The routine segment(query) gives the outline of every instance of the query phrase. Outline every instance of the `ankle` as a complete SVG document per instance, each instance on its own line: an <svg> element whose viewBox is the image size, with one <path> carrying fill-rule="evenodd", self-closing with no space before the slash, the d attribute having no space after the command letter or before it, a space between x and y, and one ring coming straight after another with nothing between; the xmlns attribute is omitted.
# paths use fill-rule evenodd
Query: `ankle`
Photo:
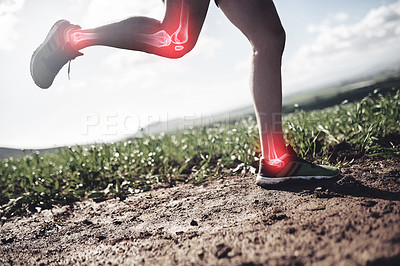
<svg viewBox="0 0 400 266"><path fill-rule="evenodd" d="M83 48L84 48L82 45L84 40L82 31L81 30L76 28L77 27L71 27L65 31L65 40L68 44L69 42L73 48L78 51Z"/></svg>

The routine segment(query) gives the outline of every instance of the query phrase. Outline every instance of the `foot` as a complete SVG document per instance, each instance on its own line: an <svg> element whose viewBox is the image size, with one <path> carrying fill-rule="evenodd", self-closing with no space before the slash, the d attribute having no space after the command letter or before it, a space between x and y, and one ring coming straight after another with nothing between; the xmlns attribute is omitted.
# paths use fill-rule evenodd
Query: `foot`
<svg viewBox="0 0 400 266"><path fill-rule="evenodd" d="M339 169L334 167L315 164L299 158L292 148L288 145L288 155L279 165L275 164L269 164L266 160L262 159L260 161L260 168L256 180L257 185L267 185L276 184L292 179L324 179L337 177L340 173Z"/></svg>
<svg viewBox="0 0 400 266"><path fill-rule="evenodd" d="M73 48L69 41L66 38L66 32L72 30L77 30L81 29L79 26L70 24L67 20L60 20L53 25L44 41L35 51L32 56L30 65L31 75L35 83L40 87L44 89L49 88L52 84L56 75L63 66L68 62L83 54Z"/></svg>

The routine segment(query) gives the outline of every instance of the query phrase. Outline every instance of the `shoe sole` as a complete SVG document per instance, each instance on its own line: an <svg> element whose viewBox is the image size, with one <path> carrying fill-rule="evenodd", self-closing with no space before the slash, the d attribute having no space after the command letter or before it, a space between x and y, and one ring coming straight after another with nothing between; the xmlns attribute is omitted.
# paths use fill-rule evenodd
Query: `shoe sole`
<svg viewBox="0 0 400 266"><path fill-rule="evenodd" d="M43 89L46 89L50 87L52 83L49 86L41 84L36 83L33 72L33 67L36 56L41 49L47 44L61 24L65 23L65 22L69 23L68 21L64 20L60 20L56 22L50 30L44 41L42 43L34 52L31 59L30 65L30 69L31 75L36 85Z"/></svg>
<svg viewBox="0 0 400 266"><path fill-rule="evenodd" d="M284 182L288 180L295 180L302 179L300 180L320 179L329 179L334 178L340 175L340 171L339 173L333 176L300 176L280 177L263 177L259 175L257 175L256 180L256 184L260 186L265 185L271 185L278 184Z"/></svg>

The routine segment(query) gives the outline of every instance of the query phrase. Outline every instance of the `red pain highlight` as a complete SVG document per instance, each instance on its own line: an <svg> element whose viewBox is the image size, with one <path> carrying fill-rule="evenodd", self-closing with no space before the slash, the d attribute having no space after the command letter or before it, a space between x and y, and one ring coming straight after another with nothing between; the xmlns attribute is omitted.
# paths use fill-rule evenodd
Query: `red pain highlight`
<svg viewBox="0 0 400 266"><path fill-rule="evenodd" d="M280 149L276 147L285 147L285 145L276 145L280 138L274 138L272 134L269 134L265 139L264 137L264 142L266 142L267 146L267 150L264 150L264 157L265 163L275 168L282 168L286 166L289 155L286 150Z"/></svg>
<svg viewBox="0 0 400 266"><path fill-rule="evenodd" d="M189 38L189 13L187 9L188 8L184 8L184 4L182 2L180 13L179 21L179 25L175 32L170 35L164 30L162 30L153 34L139 34L139 35L144 43L160 48L164 47L168 47L174 45L175 51L180 51L184 49L184 44L188 42Z"/></svg>

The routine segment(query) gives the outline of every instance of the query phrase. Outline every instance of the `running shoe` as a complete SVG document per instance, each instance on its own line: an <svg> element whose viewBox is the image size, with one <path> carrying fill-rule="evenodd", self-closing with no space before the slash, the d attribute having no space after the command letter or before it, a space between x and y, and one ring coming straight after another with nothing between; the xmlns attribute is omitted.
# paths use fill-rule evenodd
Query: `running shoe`
<svg viewBox="0 0 400 266"><path fill-rule="evenodd" d="M328 166L322 165L318 165L298 157L290 145L287 148L287 155L285 159L279 164L272 164L261 158L259 172L256 179L256 184L260 186L267 185L277 184L283 182L287 180L298 179L327 179L337 177L340 173L339 169L335 167Z"/></svg>
<svg viewBox="0 0 400 266"><path fill-rule="evenodd" d="M57 75L60 69L68 62L83 54L73 48L71 44L65 39L65 34L67 30L77 30L81 29L79 26L70 24L67 20L61 20L56 22L50 30L44 42L36 49L31 58L30 67L31 75L36 85L44 89L49 88L52 84L56 75Z"/></svg>

